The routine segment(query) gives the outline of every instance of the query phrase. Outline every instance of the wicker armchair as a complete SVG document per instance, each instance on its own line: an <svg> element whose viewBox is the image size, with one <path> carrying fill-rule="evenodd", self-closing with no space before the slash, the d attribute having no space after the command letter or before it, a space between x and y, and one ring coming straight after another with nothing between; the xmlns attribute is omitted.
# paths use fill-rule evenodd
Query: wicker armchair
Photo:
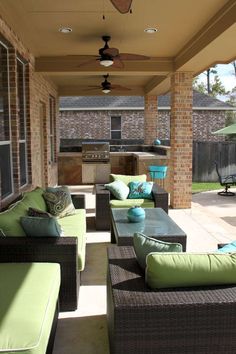
<svg viewBox="0 0 236 354"><path fill-rule="evenodd" d="M132 354L148 354L152 353L169 354L227 354L236 353L236 330L235 326L236 316L236 285L230 285L205 287L165 289L153 291L146 286L144 275L136 260L133 247L129 246L122 247L114 246L109 248L108 253L107 298L107 313L110 348L111 354L127 353Z"/></svg>
<svg viewBox="0 0 236 354"><path fill-rule="evenodd" d="M105 189L104 184L95 184L96 203L95 220L97 230L110 230L110 199L114 199L109 190ZM155 208L156 207L162 208L168 214L168 194L163 188L156 184L154 184L152 190Z"/></svg>
<svg viewBox="0 0 236 354"><path fill-rule="evenodd" d="M80 284L80 272L77 271L77 259L78 255L77 248L77 237L0 237L0 263L9 262L46 262L59 263L61 267L61 284L59 298L60 311L72 311L77 309L79 288ZM75 208L85 208L85 200L84 195L72 195L72 200Z"/></svg>

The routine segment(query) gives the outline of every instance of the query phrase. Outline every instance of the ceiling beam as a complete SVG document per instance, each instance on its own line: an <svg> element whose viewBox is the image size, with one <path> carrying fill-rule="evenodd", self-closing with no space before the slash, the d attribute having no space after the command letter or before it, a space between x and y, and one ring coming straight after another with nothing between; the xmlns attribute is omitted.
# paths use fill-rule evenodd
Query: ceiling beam
<svg viewBox="0 0 236 354"><path fill-rule="evenodd" d="M157 88L157 86L159 86L163 81L166 77L167 76L155 76L145 85L144 90L145 94L153 94L153 90L154 92Z"/></svg>
<svg viewBox="0 0 236 354"><path fill-rule="evenodd" d="M86 75L90 75L96 73L103 74L108 72L121 73L125 72L131 74L140 75L148 73L154 75L156 74L167 75L168 73L173 71L173 58L151 58L150 60L142 61L124 61L124 68L116 68L112 66L106 68L95 61L87 64L83 64L90 58L90 59L94 57L90 56L56 56L54 57L37 57L35 60L35 68L36 72L47 73L62 73L69 72L80 73Z"/></svg>
<svg viewBox="0 0 236 354"><path fill-rule="evenodd" d="M236 15L236 0L229 0L226 5L221 8L194 37L192 37L190 41L182 48L176 56L174 62L174 69L178 70L191 59L202 50L206 47L219 36L225 31L229 28L235 23Z"/></svg>

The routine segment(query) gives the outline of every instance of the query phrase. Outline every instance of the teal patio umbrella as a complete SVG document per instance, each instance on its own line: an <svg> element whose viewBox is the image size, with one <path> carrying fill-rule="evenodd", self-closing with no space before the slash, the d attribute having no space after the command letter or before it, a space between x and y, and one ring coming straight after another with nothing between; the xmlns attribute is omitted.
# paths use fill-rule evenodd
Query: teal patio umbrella
<svg viewBox="0 0 236 354"><path fill-rule="evenodd" d="M223 134L225 135L236 134L236 123L233 124L229 126L227 126L221 129L211 133L214 134Z"/></svg>

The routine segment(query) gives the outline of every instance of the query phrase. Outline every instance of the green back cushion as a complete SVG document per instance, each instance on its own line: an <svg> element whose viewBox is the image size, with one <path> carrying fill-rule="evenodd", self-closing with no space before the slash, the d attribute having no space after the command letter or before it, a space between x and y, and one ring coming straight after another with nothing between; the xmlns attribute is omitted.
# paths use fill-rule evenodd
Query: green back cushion
<svg viewBox="0 0 236 354"><path fill-rule="evenodd" d="M126 184L128 186L129 183L133 181L145 182L147 177L144 173L144 175L135 175L137 176L129 175L124 175L114 174L110 174L110 178L111 182L115 181L120 180Z"/></svg>
<svg viewBox="0 0 236 354"><path fill-rule="evenodd" d="M113 182L112 182L108 184L105 184L106 189L107 189L111 192L113 196L119 200L123 200L127 199L128 195L130 191L129 188L123 181L118 180Z"/></svg>
<svg viewBox="0 0 236 354"><path fill-rule="evenodd" d="M141 233L135 233L133 237L133 242L134 250L139 264L144 270L146 267L146 258L149 253L154 252L182 252L182 245L178 243L174 243L164 242L147 236Z"/></svg>
<svg viewBox="0 0 236 354"><path fill-rule="evenodd" d="M131 199L121 200L113 199L111 200L110 201L110 207L115 208L129 208L135 206L140 206L144 208L154 208L154 201L147 199Z"/></svg>
<svg viewBox="0 0 236 354"><path fill-rule="evenodd" d="M53 216L61 217L65 217L65 216L74 214L75 210L68 187L67 186L64 186L55 188L49 186L43 194L44 199L45 199L48 210Z"/></svg>
<svg viewBox="0 0 236 354"><path fill-rule="evenodd" d="M20 201L19 201L14 204L7 210L5 211L0 213L0 228L6 236L26 236L26 235L20 223L20 218L27 215L28 208L25 204Z"/></svg>
<svg viewBox="0 0 236 354"><path fill-rule="evenodd" d="M199 254L177 253L164 253L160 254L156 253L151 253L147 256L146 263L147 261L146 274L146 282L152 289L156 289L178 287L207 286L211 285L232 284L236 284L236 253L228 254Z"/></svg>
<svg viewBox="0 0 236 354"><path fill-rule="evenodd" d="M61 226L58 224L57 220L53 217L46 218L44 217L38 217L24 216L26 217L21 217L21 224L27 236L57 236L55 237L61 236L62 232Z"/></svg>
<svg viewBox="0 0 236 354"><path fill-rule="evenodd" d="M151 200L153 199L152 190L153 186L153 182L143 182L133 181L129 183L129 187L130 191L128 197L130 199L151 199Z"/></svg>
<svg viewBox="0 0 236 354"><path fill-rule="evenodd" d="M45 190L39 187L36 187L35 189L29 192L27 192L23 193L23 196L22 201L28 208L30 207L46 211L47 209L46 203L43 197L43 192L44 194Z"/></svg>

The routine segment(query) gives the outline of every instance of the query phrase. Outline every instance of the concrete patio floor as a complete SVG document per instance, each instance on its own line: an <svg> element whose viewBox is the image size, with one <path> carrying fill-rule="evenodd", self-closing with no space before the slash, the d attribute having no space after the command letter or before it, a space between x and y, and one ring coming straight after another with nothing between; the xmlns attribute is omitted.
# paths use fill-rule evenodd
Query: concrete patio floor
<svg viewBox="0 0 236 354"><path fill-rule="evenodd" d="M54 350L53 354L108 354L109 352L107 333L106 314L106 252L107 248L110 244L110 236L109 232L96 232L94 224L95 202L95 197L93 193L93 186L75 186L70 189L75 192L80 192L86 195L86 209L88 230L87 235L86 267L82 275L78 310L74 312L61 313L59 319ZM187 233L187 251L194 252L214 251L217 247L217 243L226 242L236 239L236 196L230 197L223 197L218 195L216 191L193 194L191 209L169 210L169 216ZM231 190L236 192L236 188Z"/></svg>

